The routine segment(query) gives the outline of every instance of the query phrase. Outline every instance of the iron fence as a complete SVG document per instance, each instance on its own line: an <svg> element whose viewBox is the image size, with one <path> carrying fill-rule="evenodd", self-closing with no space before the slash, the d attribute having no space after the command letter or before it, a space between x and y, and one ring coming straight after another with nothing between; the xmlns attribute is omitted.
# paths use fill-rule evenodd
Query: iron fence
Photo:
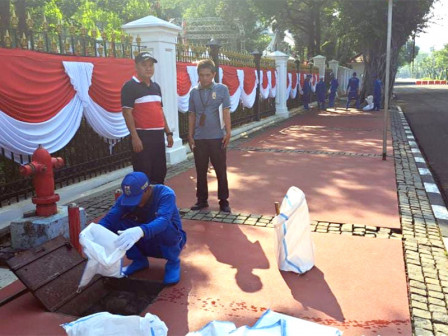
<svg viewBox="0 0 448 336"><path fill-rule="evenodd" d="M36 29L31 18L27 20L27 28L24 32L18 30L17 20L12 16L10 29L0 31L0 47L25 49L54 54L101 57L112 57L133 58L140 50L145 48L141 43L141 39L137 36L135 45L131 36L123 33L117 34L109 34L95 30L88 32L84 27L64 26L59 24L54 27L49 27L45 20L40 28ZM126 137L114 144L110 144L100 137L83 119L80 127L73 139L62 149L51 156L61 156L65 161L65 166L55 171L55 177L56 187L61 187L130 165L131 153L130 138ZM19 174L19 165L25 161L29 161L31 157L7 157L3 149L0 153L0 207L28 198L33 196L32 177L24 177ZM270 98L265 100L260 100L258 116L254 108L245 108L241 104L231 117L233 127L270 116L275 114L275 100ZM254 58L251 54L222 49L219 55L219 64L225 65L255 67ZM184 45L178 44L177 49L177 62L191 62L210 57L206 46ZM180 137L186 142L188 133L188 115L179 112L179 127ZM273 60L261 57L260 68L275 68ZM295 107L299 105L299 100L289 100L288 107Z"/></svg>

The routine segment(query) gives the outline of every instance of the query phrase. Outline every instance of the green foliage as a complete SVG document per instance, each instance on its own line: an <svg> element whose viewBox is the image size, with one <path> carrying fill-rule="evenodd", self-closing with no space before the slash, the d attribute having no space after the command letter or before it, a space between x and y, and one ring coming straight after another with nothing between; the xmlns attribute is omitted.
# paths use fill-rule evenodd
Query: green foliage
<svg viewBox="0 0 448 336"><path fill-rule="evenodd" d="M400 50L398 57L398 67L405 66L403 65L409 64L413 61L418 54L419 50L419 46L415 46L415 44L413 40L408 40L402 47Z"/></svg>

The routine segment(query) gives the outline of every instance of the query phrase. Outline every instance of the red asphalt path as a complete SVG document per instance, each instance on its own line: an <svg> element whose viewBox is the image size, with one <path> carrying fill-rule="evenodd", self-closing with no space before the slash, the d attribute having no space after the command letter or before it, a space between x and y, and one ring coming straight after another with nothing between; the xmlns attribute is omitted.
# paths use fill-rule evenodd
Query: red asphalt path
<svg viewBox="0 0 448 336"><path fill-rule="evenodd" d="M184 335L187 331L197 330L211 320L228 320L240 325L253 323L268 308L312 321L337 327L346 335L411 335L411 327L401 240L316 233L312 235L316 253L316 266L303 276L278 271L274 247L274 230L269 228L186 220L184 226L188 236L187 246L182 255L182 279L180 283L163 291L147 311L158 315L168 326L170 335ZM378 157L319 154L245 151L230 150L228 162L231 207L234 212L273 214L273 201L280 201L289 186L296 185L305 191L312 219L355 224L399 228L399 218L393 162L391 158L384 162ZM305 146L299 149L369 153L369 146L376 155L382 133L378 131L381 115L349 112L329 113L300 115L241 146L246 147L272 146L278 149L285 148L279 134L285 132L298 141L287 146ZM57 325L76 319L74 317L46 312L29 293L0 308L1 323L0 335L64 335L63 330ZM177 194L179 207L186 207L194 203L194 172L188 171L169 180L167 184L173 187ZM141 278L162 279L163 262L150 259L151 268L135 275ZM305 145L303 128L297 126L324 125L324 129L317 128L306 136L309 146ZM211 209L216 208L215 181L210 179ZM319 148L320 134L327 138L325 148ZM327 130L330 124L339 131L333 132ZM363 145L363 137L368 140L369 145ZM270 143L265 140L271 138L275 139Z"/></svg>

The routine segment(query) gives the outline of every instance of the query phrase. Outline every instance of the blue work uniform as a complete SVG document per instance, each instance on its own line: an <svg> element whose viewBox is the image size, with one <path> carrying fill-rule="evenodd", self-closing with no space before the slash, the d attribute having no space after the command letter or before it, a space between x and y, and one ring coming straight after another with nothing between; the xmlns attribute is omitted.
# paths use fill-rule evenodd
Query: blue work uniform
<svg viewBox="0 0 448 336"><path fill-rule="evenodd" d="M329 107L334 107L334 103L337 91L339 84L337 79L335 78L333 78L330 83L330 87L329 102Z"/></svg>
<svg viewBox="0 0 448 336"><path fill-rule="evenodd" d="M121 205L122 195L118 198L115 204L107 214L98 223L116 234L120 230L125 230L132 227L138 226L144 231L144 236L130 249L126 253L128 258L134 260L149 257L162 258L174 262L179 260L179 256L182 249L186 242L186 234L182 228L180 215L176 205L176 199L174 191L170 188L164 185L154 185L152 188L152 194L150 198L143 207L135 206L125 206Z"/></svg>
<svg viewBox="0 0 448 336"><path fill-rule="evenodd" d="M311 92L311 86L310 81L308 78L304 80L303 95L302 97L303 101L304 109L307 110L309 109L310 98Z"/></svg>
<svg viewBox="0 0 448 336"><path fill-rule="evenodd" d="M348 92L347 103L346 108L348 109L351 100L356 100L356 108L358 109L360 108L360 104L358 92L359 88L359 78L355 77L351 77L349 80L347 87Z"/></svg>
<svg viewBox="0 0 448 336"><path fill-rule="evenodd" d="M316 84L316 91L318 107L319 110L324 109L325 109L326 90L326 87L324 82L323 79L319 79L321 80Z"/></svg>
<svg viewBox="0 0 448 336"><path fill-rule="evenodd" d="M376 79L374 85L374 108L375 111L379 111L381 106L382 85L382 83L380 79Z"/></svg>

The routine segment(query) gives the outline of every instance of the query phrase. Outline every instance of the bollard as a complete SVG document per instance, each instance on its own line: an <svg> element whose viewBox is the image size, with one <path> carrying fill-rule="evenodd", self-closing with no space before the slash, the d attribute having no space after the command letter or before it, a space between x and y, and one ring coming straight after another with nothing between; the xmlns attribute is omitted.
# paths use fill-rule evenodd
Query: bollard
<svg viewBox="0 0 448 336"><path fill-rule="evenodd" d="M70 241L74 248L81 254L82 254L82 250L81 246L79 242L79 237L81 225L80 220L80 213L79 208L76 203L72 203L68 205L69 228L70 240Z"/></svg>
<svg viewBox="0 0 448 336"><path fill-rule="evenodd" d="M122 192L122 190L120 189L116 189L114 193L115 199L116 200L121 196Z"/></svg>
<svg viewBox="0 0 448 336"><path fill-rule="evenodd" d="M275 202L274 204L275 210L275 214L278 216L280 213L280 207L279 202Z"/></svg>

